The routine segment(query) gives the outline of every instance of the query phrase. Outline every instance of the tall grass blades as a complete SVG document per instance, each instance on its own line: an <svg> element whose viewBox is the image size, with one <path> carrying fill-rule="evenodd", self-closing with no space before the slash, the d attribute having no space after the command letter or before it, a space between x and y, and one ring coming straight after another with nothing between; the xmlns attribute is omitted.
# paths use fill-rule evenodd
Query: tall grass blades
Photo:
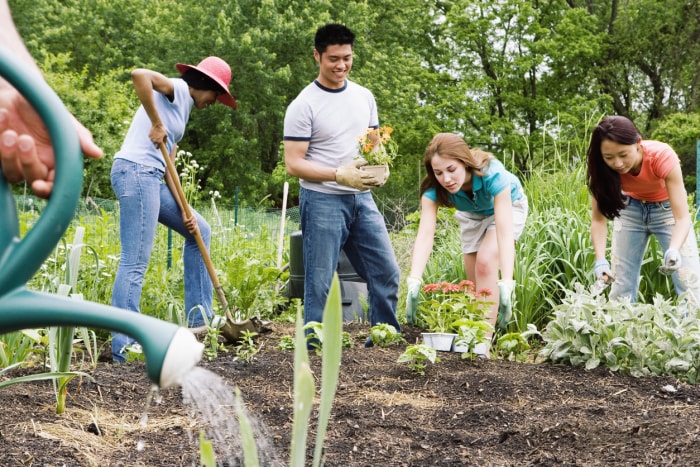
<svg viewBox="0 0 700 467"><path fill-rule="evenodd" d="M51 372L62 375L53 380L57 401L56 413L61 415L65 410L65 402L67 395L67 386L72 379L84 373L70 371L73 354L73 341L75 334L75 327L50 327L49 332L49 355ZM82 226L75 229L75 234L66 263L66 283L59 284L58 295L67 295L72 291L71 296L77 300L82 300L82 295L77 291L78 275L82 250L85 246L83 241L85 230ZM88 339L95 334L85 328L81 330L80 334ZM97 347L96 343L91 346L91 340L87 340L85 348L89 352ZM90 357L96 363L97 358L96 353Z"/></svg>
<svg viewBox="0 0 700 467"><path fill-rule="evenodd" d="M324 332L321 389L316 441L312 466L317 467L322 465L322 451L326 431L339 376L342 348L342 305L339 278L335 273L324 309L323 320ZM304 467L305 463L309 418L310 418L315 390L313 375L310 367L301 306L297 307L294 376L294 417L290 456L290 466L295 467Z"/></svg>

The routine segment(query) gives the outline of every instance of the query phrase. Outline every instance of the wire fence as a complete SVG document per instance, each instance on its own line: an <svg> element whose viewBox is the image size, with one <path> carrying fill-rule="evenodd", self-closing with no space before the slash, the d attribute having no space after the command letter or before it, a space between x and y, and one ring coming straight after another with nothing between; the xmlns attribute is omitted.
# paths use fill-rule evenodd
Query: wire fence
<svg viewBox="0 0 700 467"><path fill-rule="evenodd" d="M268 208L251 208L212 203L209 205L203 204L194 207L214 229L225 230L232 230L236 228L241 228L254 233L265 232L270 235L279 235L279 231L282 224L282 209ZM116 218L119 213L119 205L117 200L111 199L94 198L89 196L80 199L76 210L74 219L83 224L94 222L101 222L100 219L106 216ZM46 205L46 201L31 195L15 195L17 210L21 213L33 213L40 214ZM299 229L300 220L299 207L295 206L285 210L284 234L288 235Z"/></svg>
<svg viewBox="0 0 700 467"><path fill-rule="evenodd" d="M281 225L282 209L276 208L253 208L212 202L208 203L204 202L193 207L210 223L213 229L228 230L243 228L250 232L265 232L270 235L279 235L279 230ZM118 200L113 199L95 198L88 196L80 199L75 216L81 223L100 222L98 219L105 216L117 217L119 212ZM388 229L395 232L401 230L411 221L406 218L407 214L415 210L417 206L412 206L404 201L389 200L375 197L375 201L380 211L383 215ZM15 195L16 206L19 212L40 212L46 206L46 201L31 195ZM300 214L298 205L285 209L284 235L287 236L300 229Z"/></svg>

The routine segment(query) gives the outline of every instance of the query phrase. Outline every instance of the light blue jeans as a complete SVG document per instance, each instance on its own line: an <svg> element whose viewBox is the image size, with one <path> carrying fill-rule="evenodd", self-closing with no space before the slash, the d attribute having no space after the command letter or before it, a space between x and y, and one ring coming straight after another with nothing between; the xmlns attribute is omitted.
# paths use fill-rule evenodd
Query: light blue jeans
<svg viewBox="0 0 700 467"><path fill-rule="evenodd" d="M328 194L301 188L300 193L300 208L305 278L304 283L304 323L312 321L322 322L323 312L333 275L337 268L341 248L345 252L356 273L367 283L370 326L382 323L390 324L400 331L400 326L396 317L400 272L383 217L378 210L370 192L342 195Z"/></svg>
<svg viewBox="0 0 700 467"><path fill-rule="evenodd" d="M185 237L183 257L184 261L184 292L188 326L194 327L204 325L201 306L208 317L212 317L213 286L195 239L184 227L181 211L163 179L164 173L159 169L118 158L113 161L111 173L111 184L119 201L121 254L112 295L112 306L140 313L140 302L144 278L151 256L158 222ZM124 347L134 342L132 338L120 333L112 332L112 349L113 361L124 362ZM211 233L210 225L197 213L193 210L204 244L209 248Z"/></svg>
<svg viewBox="0 0 700 467"><path fill-rule="evenodd" d="M628 197L628 205L621 211L621 215L613 220L612 253L611 251L612 268L611 272L615 280L611 286L610 298L629 297L633 303L637 300L639 279L642 263L650 235L655 235L664 252L669 248L675 222L669 201L655 202L646 202ZM687 290L686 282L690 279L690 283L698 283L689 276L700 277L700 261L695 233L692 226L685 242L680 249L681 267L672 277L677 295ZM693 289L696 300L700 298L700 290Z"/></svg>

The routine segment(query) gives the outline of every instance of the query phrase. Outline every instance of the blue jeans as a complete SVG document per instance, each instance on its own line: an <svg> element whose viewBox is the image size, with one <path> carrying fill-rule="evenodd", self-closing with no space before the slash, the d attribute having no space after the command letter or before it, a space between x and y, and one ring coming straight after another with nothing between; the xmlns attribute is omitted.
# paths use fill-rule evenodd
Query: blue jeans
<svg viewBox="0 0 700 467"><path fill-rule="evenodd" d="M358 275L367 282L370 326L382 323L390 324L400 331L400 326L396 317L400 272L383 217L378 210L370 192L342 195L328 194L301 188L300 193L300 208L305 278L304 283L304 323L312 321L322 322L323 313L329 289L338 264L341 249L345 250L348 259Z"/></svg>
<svg viewBox="0 0 700 467"><path fill-rule="evenodd" d="M158 222L177 232L185 238L184 251L184 291L188 326L194 327L203 325L202 308L208 317L212 317L213 286L195 239L184 227L181 211L163 179L164 173L159 169L122 159L114 159L111 172L111 183L119 201L120 213L120 232L121 252L119 265L115 279L112 297L112 306L140 313L140 302L144 278L151 256ZM112 349L113 361L124 362L124 347L134 342L129 336L114 332L112 336ZM193 210L204 244L209 248L211 233L210 225L197 213Z"/></svg>
<svg viewBox="0 0 700 467"><path fill-rule="evenodd" d="M675 222L669 201L655 202L646 202L628 197L628 204L621 212L620 217L614 219L613 228L611 260L612 260L612 274L615 279L611 287L610 298L629 297L633 303L637 300L639 277L646 248L650 235L655 235L664 252L669 248ZM672 277L677 295L687 290L685 283L690 274L700 277L700 261L695 233L692 225L687 238L680 251L682 257L681 268ZM700 299L700 290L693 290L696 299Z"/></svg>

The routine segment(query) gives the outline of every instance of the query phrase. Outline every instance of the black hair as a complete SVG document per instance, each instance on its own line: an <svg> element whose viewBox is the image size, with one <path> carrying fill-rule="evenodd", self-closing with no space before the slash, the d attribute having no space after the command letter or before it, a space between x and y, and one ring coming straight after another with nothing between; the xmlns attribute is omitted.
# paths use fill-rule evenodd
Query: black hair
<svg viewBox="0 0 700 467"><path fill-rule="evenodd" d="M188 69L180 76L188 85L190 87L194 89L207 91L208 90L215 91L219 93L225 92L221 85L199 70L193 69Z"/></svg>
<svg viewBox="0 0 700 467"><path fill-rule="evenodd" d="M622 116L607 116L602 119L594 129L592 133L587 153L587 183L589 191L596 200L600 211L606 218L611 219L619 216L626 203L626 197L622 192L620 174L609 167L603 160L601 149L601 143L606 140L625 145L632 145L640 141L642 136L632 121Z"/></svg>
<svg viewBox="0 0 700 467"><path fill-rule="evenodd" d="M315 35L314 42L314 47L318 53L322 55L330 45L343 45L348 44L352 47L354 46L355 34L350 29L343 25L335 23L331 23L323 26L318 29Z"/></svg>

